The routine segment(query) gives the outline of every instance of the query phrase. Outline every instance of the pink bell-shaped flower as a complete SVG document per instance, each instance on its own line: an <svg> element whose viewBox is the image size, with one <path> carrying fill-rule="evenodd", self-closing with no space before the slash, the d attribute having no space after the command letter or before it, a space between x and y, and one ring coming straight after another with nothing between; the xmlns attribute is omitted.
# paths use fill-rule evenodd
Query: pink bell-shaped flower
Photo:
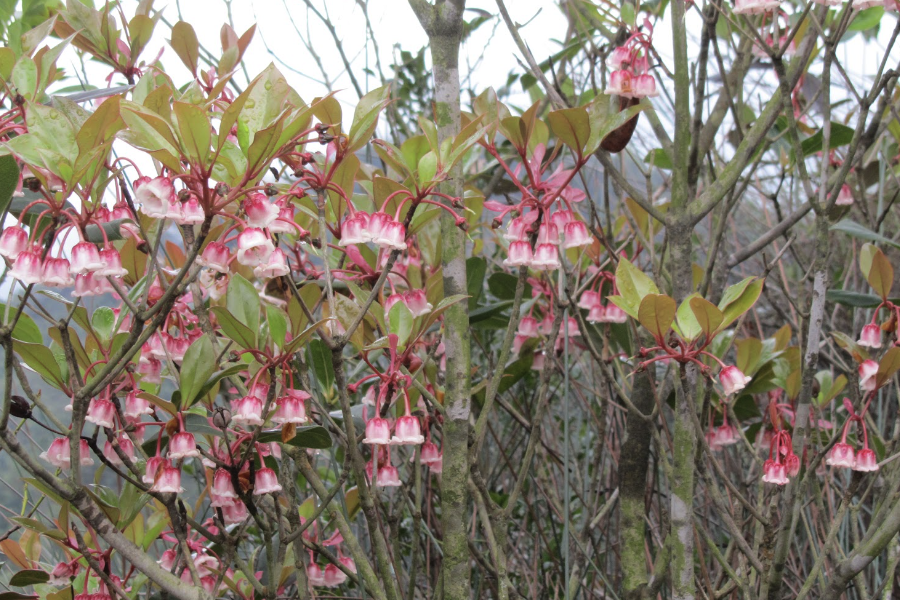
<svg viewBox="0 0 900 600"><path fill-rule="evenodd" d="M861 346L876 349L880 348L882 344L881 335L881 329L876 323L869 323L863 327L860 337L857 343Z"/></svg>
<svg viewBox="0 0 900 600"><path fill-rule="evenodd" d="M507 230L503 237L511 242L528 242L528 228L532 221L527 221L525 217L520 217L522 216L511 219L508 225Z"/></svg>
<svg viewBox="0 0 900 600"><path fill-rule="evenodd" d="M90 272L95 272L103 268L105 264L96 245L87 241L78 243L74 246L71 252L71 264L70 271L74 274L82 274Z"/></svg>
<svg viewBox="0 0 900 600"><path fill-rule="evenodd" d="M95 276L102 277L125 277L129 272L123 267L121 257L118 251L113 247L108 247L99 252L100 258L104 265L95 272Z"/></svg>
<svg viewBox="0 0 900 600"><path fill-rule="evenodd" d="M777 485L786 485L789 481L787 475L785 466L779 462L770 459L765 461L763 469L764 473L762 480L768 483L773 483Z"/></svg>
<svg viewBox="0 0 900 600"><path fill-rule="evenodd" d="M245 266L256 267L267 262L270 256L275 250L274 246L268 235L259 228L246 228L238 237L237 261Z"/></svg>
<svg viewBox="0 0 900 600"><path fill-rule="evenodd" d="M565 239L562 246L565 249L589 246L592 244L593 240L589 233L585 224L580 221L571 221L565 225L564 231Z"/></svg>
<svg viewBox="0 0 900 600"><path fill-rule="evenodd" d="M309 421L305 408L304 402L300 398L288 396L282 396L277 401L277 406L276 411L272 419L273 423L283 424L287 423L298 424L303 424Z"/></svg>
<svg viewBox="0 0 900 600"><path fill-rule="evenodd" d="M10 276L26 285L41 283L42 265L39 254L32 251L22 251L17 256L12 267L9 272Z"/></svg>
<svg viewBox="0 0 900 600"><path fill-rule="evenodd" d="M205 219L205 212L197 199L193 196L181 205L180 216L174 221L180 225L195 225L202 224Z"/></svg>
<svg viewBox="0 0 900 600"><path fill-rule="evenodd" d="M577 220L572 210L557 210L551 217L551 221L558 229L558 231L564 232L566 225Z"/></svg>
<svg viewBox="0 0 900 600"><path fill-rule="evenodd" d="M19 254L27 250L29 245L28 234L22 227L16 225L5 228L0 235L0 255L14 261Z"/></svg>
<svg viewBox="0 0 900 600"><path fill-rule="evenodd" d="M50 579L48 583L55 586L68 585L70 584L72 578L76 577L79 572L79 566L77 560L73 560L71 563L67 562L59 562L53 569L50 574Z"/></svg>
<svg viewBox="0 0 900 600"><path fill-rule="evenodd" d="M245 426L256 425L263 425L264 421L262 415L263 401L255 396L245 396L234 402L234 411L232 416L232 420Z"/></svg>
<svg viewBox="0 0 900 600"><path fill-rule="evenodd" d="M559 228L551 222L549 223L545 222L540 225L537 242L538 246L545 244L555 245L559 245L560 241L559 236Z"/></svg>
<svg viewBox="0 0 900 600"><path fill-rule="evenodd" d="M835 201L835 205L840 206L848 206L854 204L854 199L852 191L849 185L843 184L840 189L837 197ZM813 0L820 3L827 1L834 1L832 0ZM844 0L836 0L837 4L841 4Z"/></svg>
<svg viewBox="0 0 900 600"><path fill-rule="evenodd" d="M875 452L869 448L864 448L857 453L855 464L853 468L854 470L864 472L871 472L878 471L879 467L877 463L877 458Z"/></svg>
<svg viewBox="0 0 900 600"><path fill-rule="evenodd" d="M358 211L343 222L341 226L341 238L339 242L340 247L356 244L366 243L371 239L369 234L368 227L369 218L367 213L362 211Z"/></svg>
<svg viewBox="0 0 900 600"><path fill-rule="evenodd" d="M294 216L295 208L292 204L288 203L285 205L279 207L278 217L267 226L271 234L280 233L292 233L296 231Z"/></svg>
<svg viewBox="0 0 900 600"><path fill-rule="evenodd" d="M617 95L627 97L632 97L632 75L628 70L621 69L611 72L608 85L604 93L608 95Z"/></svg>
<svg viewBox="0 0 900 600"><path fill-rule="evenodd" d="M517 332L520 335L527 338L531 338L538 337L539 334L538 329L538 321L534 317L529 315L524 317L520 320Z"/></svg>
<svg viewBox="0 0 900 600"><path fill-rule="evenodd" d="M404 298L403 294L395 293L388 296L384 303L384 313L388 314L390 310L393 306L399 302L405 304Z"/></svg>
<svg viewBox="0 0 900 600"><path fill-rule="evenodd" d="M406 233L404 226L400 223L390 218L380 229L377 234L371 231L371 223L379 213L375 214L370 221L370 231L372 234L372 241L380 247L393 250L404 250L408 247L405 241Z"/></svg>
<svg viewBox="0 0 900 600"><path fill-rule="evenodd" d="M365 428L366 437L362 440L364 444L374 444L385 445L391 443L391 439L390 424L388 420L376 416L368 421Z"/></svg>
<svg viewBox="0 0 900 600"><path fill-rule="evenodd" d="M332 588L337 587L344 583L347 578L346 574L342 571L334 564L328 564L324 570L324 586Z"/></svg>
<svg viewBox="0 0 900 600"><path fill-rule="evenodd" d="M136 180L133 185L136 201L141 204L140 210L148 216L156 218L165 218L168 212L169 203L175 199L175 191L173 183L169 178L161 176L152 179L145 176Z"/></svg>
<svg viewBox="0 0 900 600"><path fill-rule="evenodd" d="M70 271L70 264L67 258L52 258L48 257L44 262L41 271L41 283L48 286L61 287L69 287L75 283Z"/></svg>
<svg viewBox="0 0 900 600"><path fill-rule="evenodd" d="M785 467L786 473L788 477L796 477L799 473L801 465L800 459L797 455L791 452L785 457Z"/></svg>
<svg viewBox="0 0 900 600"><path fill-rule="evenodd" d="M617 70L621 69L632 60L632 52L627 46L620 46L615 48L613 52L608 56L607 63L612 70Z"/></svg>
<svg viewBox="0 0 900 600"><path fill-rule="evenodd" d="M326 585L324 571L318 564L311 562L307 567L307 579L311 587L323 587Z"/></svg>
<svg viewBox="0 0 900 600"><path fill-rule="evenodd" d="M278 482L277 476L273 469L269 468L261 468L256 474L255 486L253 493L255 495L260 495L282 491L282 487Z"/></svg>
<svg viewBox="0 0 900 600"><path fill-rule="evenodd" d="M115 427L115 406L111 401L102 399L95 398L90 401L85 420L99 426L111 429Z"/></svg>
<svg viewBox="0 0 900 600"><path fill-rule="evenodd" d="M128 436L124 434L120 434L117 440L120 451L133 463L135 461L135 454L134 445ZM111 464L119 465L123 464L111 441L107 440L104 446L104 455Z"/></svg>
<svg viewBox="0 0 900 600"><path fill-rule="evenodd" d="M248 225L252 227L265 228L269 226L279 215L279 208L273 203L269 199L265 194L259 193L252 193L244 203L244 208Z"/></svg>
<svg viewBox="0 0 900 600"><path fill-rule="evenodd" d="M146 383L159 384L161 381L161 375L162 365L160 361L154 357L142 357L138 364L136 373L142 376L141 381Z"/></svg>
<svg viewBox="0 0 900 600"><path fill-rule="evenodd" d="M256 382L250 386L249 390L248 395L253 396L263 401L267 398L270 387L268 383Z"/></svg>
<svg viewBox="0 0 900 600"><path fill-rule="evenodd" d="M552 244L540 244L535 248L534 258L531 263L532 268L539 270L550 271L555 270L560 268L557 247Z"/></svg>
<svg viewBox="0 0 900 600"><path fill-rule="evenodd" d="M406 292L403 297L406 305L409 309L413 317L417 317L424 316L431 313L433 306L427 300L425 289L414 289Z"/></svg>
<svg viewBox="0 0 900 600"><path fill-rule="evenodd" d="M230 250L224 243L216 241L212 241L206 246L198 259L198 263L215 271L226 274L230 271L228 265L231 256Z"/></svg>
<svg viewBox="0 0 900 600"><path fill-rule="evenodd" d="M394 435L390 442L393 445L416 445L421 444L425 441L421 431L419 419L416 417L408 414L398 418L395 424Z"/></svg>
<svg viewBox="0 0 900 600"><path fill-rule="evenodd" d="M113 292L114 290L106 278L95 273L88 273L75 276L73 296L82 297L99 296L104 294Z"/></svg>
<svg viewBox="0 0 900 600"><path fill-rule="evenodd" d="M149 491L160 493L172 493L179 494L185 490L181 485L181 470L166 463L158 471L154 482Z"/></svg>
<svg viewBox="0 0 900 600"><path fill-rule="evenodd" d="M638 76L633 79L633 97L637 98L650 97L654 97L659 95L659 91L657 90L655 78L650 73L645 73Z"/></svg>
<svg viewBox="0 0 900 600"><path fill-rule="evenodd" d="M510 244L508 252L508 256L503 262L505 266L512 267L522 267L520 266L530 267L534 259L530 244L526 241L515 241Z"/></svg>
<svg viewBox="0 0 900 600"><path fill-rule="evenodd" d="M442 459L441 453L436 445L432 441L427 441L422 446L420 453L420 464L430 466L436 463L440 463Z"/></svg>
<svg viewBox="0 0 900 600"><path fill-rule="evenodd" d="M125 399L124 414L126 418L138 419L143 415L153 414L153 409L149 401L139 397L135 391L132 391L127 394Z"/></svg>
<svg viewBox="0 0 900 600"><path fill-rule="evenodd" d="M246 506L241 502L236 502L230 506L222 507L224 520L226 525L230 525L243 523L249 517L249 512Z"/></svg>
<svg viewBox="0 0 900 600"><path fill-rule="evenodd" d="M743 389L751 381L752 377L745 376L736 366L731 365L725 367L720 371L719 378L723 388L724 394L727 396Z"/></svg>
<svg viewBox="0 0 900 600"><path fill-rule="evenodd" d="M144 474L142 478L143 483L150 485L153 485L162 467L168 465L168 461L164 458L159 456L155 456L147 459Z"/></svg>
<svg viewBox="0 0 900 600"><path fill-rule="evenodd" d="M585 290L580 297L577 306L582 309L589 310L593 308L596 305L600 304L601 300L601 296L598 292L590 290Z"/></svg>
<svg viewBox="0 0 900 600"><path fill-rule="evenodd" d="M200 453L196 446L195 436L191 433L182 431L173 435L167 452L167 458L174 460L189 458L200 458Z"/></svg>
<svg viewBox="0 0 900 600"><path fill-rule="evenodd" d="M377 487L399 487L401 484L397 468L389 464L379 467L377 478Z"/></svg>
<svg viewBox="0 0 900 600"><path fill-rule="evenodd" d="M160 558L157 562L164 570L171 571L175 564L177 558L177 554L176 550L172 548L168 548L161 554Z"/></svg>
<svg viewBox="0 0 900 600"><path fill-rule="evenodd" d="M223 469L217 469L213 477L213 483L210 492L212 507L227 507L233 505L238 497L235 491L229 472Z"/></svg>
<svg viewBox="0 0 900 600"><path fill-rule="evenodd" d="M736 444L739 440L739 433L729 423L723 423L721 426L717 427L715 432L717 445L721 447Z"/></svg>
<svg viewBox="0 0 900 600"><path fill-rule="evenodd" d="M288 275L290 271L284 252L280 248L276 248L271 254L266 262L254 268L254 274L259 278L273 278Z"/></svg>
<svg viewBox="0 0 900 600"><path fill-rule="evenodd" d="M876 389L877 383L875 376L879 369L879 365L874 361L869 359L862 362L859 367L858 370L860 382L860 388L866 391L872 391Z"/></svg>
<svg viewBox="0 0 900 600"><path fill-rule="evenodd" d="M606 317L607 311L605 307L602 304L598 303L590 307L586 320L591 323L596 323L609 322Z"/></svg>
<svg viewBox="0 0 900 600"><path fill-rule="evenodd" d="M856 465L856 458L854 450L850 445L843 442L839 442L830 450L826 457L826 464L831 466L844 467L853 469Z"/></svg>
<svg viewBox="0 0 900 600"><path fill-rule="evenodd" d="M39 457L57 468L66 469L70 468L70 457L71 459L70 447L68 438L60 437L53 440L47 450L41 453Z"/></svg>

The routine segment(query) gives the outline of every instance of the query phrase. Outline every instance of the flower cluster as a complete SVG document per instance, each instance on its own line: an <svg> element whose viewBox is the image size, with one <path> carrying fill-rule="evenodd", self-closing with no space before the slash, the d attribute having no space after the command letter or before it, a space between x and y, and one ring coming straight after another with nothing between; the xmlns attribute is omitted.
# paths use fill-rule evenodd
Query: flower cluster
<svg viewBox="0 0 900 600"><path fill-rule="evenodd" d="M652 38L653 28L649 21L645 19L644 28L647 32L637 29L626 41L623 45L616 48L609 57L608 62L612 71L609 77L609 83L604 93L629 98L638 99L648 97L654 97L659 94L654 76L649 73L649 54L652 47Z"/></svg>
<svg viewBox="0 0 900 600"><path fill-rule="evenodd" d="M840 441L833 446L826 456L826 465L849 468L857 471L870 472L878 470L877 458L874 451L869 447L867 427L863 417L868 407L868 401L860 414L856 413L852 404L848 398L844 398L843 403L849 415L843 427ZM849 427L852 423L856 423L863 436L862 448L857 452L852 445L847 443L847 438Z"/></svg>

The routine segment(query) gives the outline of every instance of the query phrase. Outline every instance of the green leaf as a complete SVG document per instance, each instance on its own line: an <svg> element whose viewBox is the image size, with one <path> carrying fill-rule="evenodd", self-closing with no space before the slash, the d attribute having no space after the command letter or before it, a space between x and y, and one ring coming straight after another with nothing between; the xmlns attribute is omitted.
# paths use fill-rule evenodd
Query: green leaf
<svg viewBox="0 0 900 600"><path fill-rule="evenodd" d="M881 299L877 296L872 294L866 294L842 290L833 290L829 289L826 293L826 300L847 306L863 308L872 308L877 306L881 303Z"/></svg>
<svg viewBox="0 0 900 600"><path fill-rule="evenodd" d="M877 27L881 21L885 11L884 7L876 6L857 12L849 26L847 27L848 31L868 31Z"/></svg>
<svg viewBox="0 0 900 600"><path fill-rule="evenodd" d="M360 98L355 110L352 124L348 136L348 148L347 152L351 154L362 148L367 144L375 130L380 112L390 103L390 85L388 84L371 91Z"/></svg>
<svg viewBox="0 0 900 600"><path fill-rule="evenodd" d="M467 291L469 298L468 304L469 309L473 309L477 306L482 294L485 275L487 268L487 262L483 257L468 257L466 261Z"/></svg>
<svg viewBox="0 0 900 600"><path fill-rule="evenodd" d="M197 394L197 398L201 399L211 392L216 385L222 380L240 373L246 369L246 365L242 364L236 364L214 373L205 383Z"/></svg>
<svg viewBox="0 0 900 600"><path fill-rule="evenodd" d="M18 165L13 156L8 154L0 157L0 213L4 212L9 204L18 185L19 171Z"/></svg>
<svg viewBox="0 0 900 600"><path fill-rule="evenodd" d="M658 294L659 290L651 278L636 267L627 259L623 257L620 260L616 270L616 283L622 303L614 302L632 317L638 319L638 310L644 297L649 294Z"/></svg>
<svg viewBox="0 0 900 600"><path fill-rule="evenodd" d="M708 340L719 327L724 319L724 315L720 309L702 297L698 296L690 299L690 308L695 316L700 327Z"/></svg>
<svg viewBox="0 0 900 600"><path fill-rule="evenodd" d="M583 107L576 107L549 112L548 123L553 133L578 156L583 156L583 152L591 133L591 124L587 110Z"/></svg>
<svg viewBox="0 0 900 600"><path fill-rule="evenodd" d="M332 444L331 436L326 428L317 425L296 427L296 435L287 442L288 445L301 448L324 449L330 448ZM261 434L258 441L261 443L282 442L281 431L266 432Z"/></svg>
<svg viewBox="0 0 900 600"><path fill-rule="evenodd" d="M900 368L900 348L893 346L885 352L879 363L879 368L875 375L876 385L879 388L885 385L889 380Z"/></svg>
<svg viewBox="0 0 900 600"><path fill-rule="evenodd" d="M738 283L733 285L726 289L719 306L723 313L723 320L716 331L722 331L752 307L760 296L764 280L753 277L749 277Z"/></svg>
<svg viewBox="0 0 900 600"><path fill-rule="evenodd" d="M649 151L645 157L644 162L664 170L673 170L673 164L671 158L663 148L658 148Z"/></svg>
<svg viewBox="0 0 900 600"><path fill-rule="evenodd" d="M52 351L46 346L39 344L35 344L14 340L13 347L16 353L20 355L27 365L42 376L47 382L59 389L65 388L65 379Z"/></svg>
<svg viewBox="0 0 900 600"><path fill-rule="evenodd" d="M409 340L412 329L414 319L409 308L401 301L397 301L391 308L388 315L389 328L390 332L398 335L398 346L403 349Z"/></svg>
<svg viewBox="0 0 900 600"><path fill-rule="evenodd" d="M212 346L211 341L207 335L202 335L191 344L185 354L180 373L181 408L186 408L191 406L216 368L216 354Z"/></svg>
<svg viewBox="0 0 900 600"><path fill-rule="evenodd" d="M667 334L671 327L676 315L676 301L669 296L657 294L647 294L641 301L638 313L638 319L643 326L647 329L658 339L662 338Z"/></svg>
<svg viewBox="0 0 900 600"><path fill-rule="evenodd" d="M852 141L854 130L848 126L835 122L831 122L831 133L829 143L829 148L832 149L848 144ZM801 142L801 148L804 158L823 150L824 142L824 130L820 129L814 134Z"/></svg>
<svg viewBox="0 0 900 600"><path fill-rule="evenodd" d="M210 124L205 111L195 105L176 101L173 105L173 111L176 118L181 144L186 156L204 168L208 165L211 137Z"/></svg>
<svg viewBox="0 0 900 600"><path fill-rule="evenodd" d="M690 308L690 300L699 297L699 293L693 293L684 299L677 309L676 316L676 321L673 326L677 334L683 339L687 341L694 341L703 331L695 315Z"/></svg>
<svg viewBox="0 0 900 600"><path fill-rule="evenodd" d="M515 296L515 292L518 280L518 277L512 274L503 272L494 272L488 278L488 288L493 295L500 300L513 300ZM523 298L531 298L531 285L526 282L524 291Z"/></svg>
<svg viewBox="0 0 900 600"><path fill-rule="evenodd" d="M867 277L868 282L874 290L883 300L887 300L893 285L893 279L894 277L893 268L886 256L879 249L872 257L872 262Z"/></svg>
<svg viewBox="0 0 900 600"><path fill-rule="evenodd" d="M617 112L610 112L609 107L609 97L600 93L587 108L591 125L591 132L585 153L593 153L608 135L625 124L641 112L649 108L648 104L642 103Z"/></svg>
<svg viewBox="0 0 900 600"><path fill-rule="evenodd" d="M271 305L265 306L267 322L269 327L269 333L274 344L281 348L285 346L285 339L288 328L288 318L286 313L280 309Z"/></svg>
<svg viewBox="0 0 900 600"><path fill-rule="evenodd" d="M318 339L312 339L307 346L307 356L308 362L311 366L321 389L325 395L331 396L335 377L333 368L331 352L322 340Z"/></svg>
<svg viewBox="0 0 900 600"><path fill-rule="evenodd" d="M831 230L845 233L856 238L872 242L876 242L892 246L896 248L900 248L900 244L888 238L876 233L861 225L849 219L844 219L831 227Z"/></svg>
<svg viewBox="0 0 900 600"><path fill-rule="evenodd" d="M256 338L257 332L252 330L240 321L225 308L221 307L212 307L211 309L223 331L228 338L232 340L245 349L256 349Z"/></svg>
<svg viewBox="0 0 900 600"><path fill-rule="evenodd" d="M234 274L229 282L226 294L226 305L230 313L241 323L253 332L254 341L259 328L260 312L260 303L259 294L253 285L239 274Z"/></svg>
<svg viewBox="0 0 900 600"><path fill-rule="evenodd" d="M193 27L188 23L179 20L172 28L172 37L170 41L170 45L191 73L196 77L199 60L199 42Z"/></svg>
<svg viewBox="0 0 900 600"><path fill-rule="evenodd" d="M91 317L91 325L94 331L105 341L110 340L115 330L116 316L112 309L108 307L102 306L95 310Z"/></svg>
<svg viewBox="0 0 900 600"><path fill-rule="evenodd" d="M9 580L9 585L16 587L25 587L40 584L47 583L51 576L46 572L42 570L32 569L27 569L16 572Z"/></svg>
<svg viewBox="0 0 900 600"><path fill-rule="evenodd" d="M12 332L12 338L34 344L43 344L43 339L41 330L34 321L27 313L23 312L20 316ZM0 321L6 324L6 304L0 304ZM10 319L15 315L16 309L11 307L9 313Z"/></svg>

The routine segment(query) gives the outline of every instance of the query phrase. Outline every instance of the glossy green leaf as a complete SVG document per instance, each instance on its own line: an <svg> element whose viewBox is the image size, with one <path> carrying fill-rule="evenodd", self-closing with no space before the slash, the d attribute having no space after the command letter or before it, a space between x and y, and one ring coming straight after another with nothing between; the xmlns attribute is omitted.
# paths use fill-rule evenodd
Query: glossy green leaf
<svg viewBox="0 0 900 600"><path fill-rule="evenodd" d="M694 315L703 333L709 338L719 327L724 319L724 315L720 309L702 297L698 296L690 299L690 308Z"/></svg>
<svg viewBox="0 0 900 600"><path fill-rule="evenodd" d="M307 356L308 364L310 364L322 391L327 396L331 394L334 384L334 370L332 362L331 350L325 344L322 340L316 339L312 339L307 346Z"/></svg>
<svg viewBox="0 0 900 600"><path fill-rule="evenodd" d="M9 580L9 585L16 587L24 587L46 583L50 580L50 576L46 571L35 569L29 569L16 572Z"/></svg>
<svg viewBox="0 0 900 600"><path fill-rule="evenodd" d="M634 318L638 319L638 312L642 299L648 294L658 294L659 290L651 278L636 267L627 259L623 257L620 260L616 270L616 282L621 302L612 300L628 314Z"/></svg>
<svg viewBox="0 0 900 600"><path fill-rule="evenodd" d="M583 107L567 108L550 112L547 118L551 131L578 156L582 156L584 149L588 142L591 132L591 124L587 110Z"/></svg>
<svg viewBox="0 0 900 600"><path fill-rule="evenodd" d="M34 344L13 340L13 346L14 350L24 361L29 367L38 373L49 383L60 389L64 387L65 379L59 365L54 356L52 351L47 347L40 344Z"/></svg>
<svg viewBox="0 0 900 600"><path fill-rule="evenodd" d="M110 340L115 330L116 318L115 314L110 307L102 306L95 309L91 317L91 324L94 331L105 341Z"/></svg>
<svg viewBox="0 0 900 600"><path fill-rule="evenodd" d="M260 304L259 293L253 285L239 274L234 274L229 282L226 294L226 305L229 312L241 323L255 334L259 330L260 312Z"/></svg>
<svg viewBox="0 0 900 600"><path fill-rule="evenodd" d="M353 119L348 136L348 147L347 152L351 154L364 147L368 142L375 130L380 112L390 103L390 85L384 85L369 92L360 99L355 109Z"/></svg>
<svg viewBox="0 0 900 600"><path fill-rule="evenodd" d="M874 232L862 225L848 219L844 219L831 227L831 230L845 233L853 237L864 240L892 246L896 248L900 248L900 243L894 241L886 237Z"/></svg>
<svg viewBox="0 0 900 600"><path fill-rule="evenodd" d="M220 307L212 307L211 309L223 331L226 336L245 349L256 349L256 330L252 330L233 315L226 308Z"/></svg>
<svg viewBox="0 0 900 600"><path fill-rule="evenodd" d="M400 348L404 348L409 340L412 329L414 319L410 310L402 301L397 301L391 308L388 314L389 331L398 336L398 344Z"/></svg>
<svg viewBox="0 0 900 600"><path fill-rule="evenodd" d="M19 175L19 170L18 165L13 156L7 154L0 157L0 213L6 210L18 185Z"/></svg>
<svg viewBox="0 0 900 600"><path fill-rule="evenodd" d="M173 111L176 118L180 138L183 150L188 158L205 168L208 164L211 138L210 123L204 110L194 105L176 101L173 105Z"/></svg>
<svg viewBox="0 0 900 600"><path fill-rule="evenodd" d="M651 293L643 297L640 303L638 313L638 319L642 325L652 333L657 338L662 338L667 334L671 327L676 315L676 301L669 296Z"/></svg>
<svg viewBox="0 0 900 600"><path fill-rule="evenodd" d="M875 292L885 301L890 294L893 284L894 274L892 265L884 253L879 250L872 257L871 265L867 276L867 280Z"/></svg>
<svg viewBox="0 0 900 600"><path fill-rule="evenodd" d="M216 354L213 348L211 341L207 335L202 335L191 344L186 352L182 363L180 375L180 385L182 408L190 407L197 398L209 378L216 371Z"/></svg>
<svg viewBox="0 0 900 600"><path fill-rule="evenodd" d="M764 281L753 277L749 277L726 289L720 302L719 307L723 314L723 321L717 329L720 331L726 328L752 307L760 296Z"/></svg>
<svg viewBox="0 0 900 600"><path fill-rule="evenodd" d="M199 64L199 60L200 52L198 39L193 27L188 23L179 20L172 28L172 36L170 40L170 45L190 72L196 76Z"/></svg>

